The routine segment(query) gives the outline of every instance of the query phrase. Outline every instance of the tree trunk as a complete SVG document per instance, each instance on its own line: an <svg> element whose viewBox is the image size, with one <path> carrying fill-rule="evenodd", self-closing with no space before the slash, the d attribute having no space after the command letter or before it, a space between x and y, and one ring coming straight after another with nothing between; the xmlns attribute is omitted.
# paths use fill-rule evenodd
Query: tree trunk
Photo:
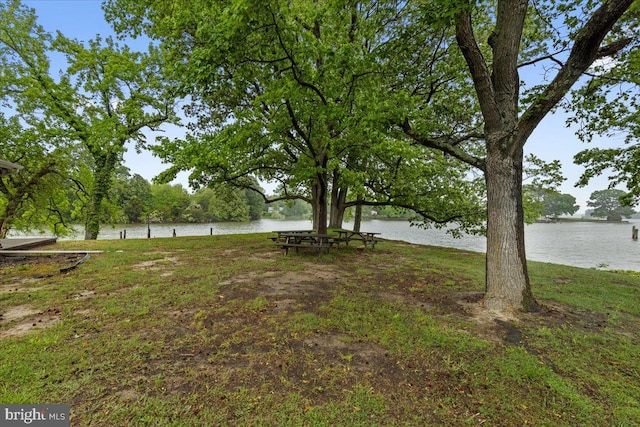
<svg viewBox="0 0 640 427"><path fill-rule="evenodd" d="M8 232L8 229L10 217L9 218L6 214L1 220L0 225L0 239L5 239Z"/></svg>
<svg viewBox="0 0 640 427"><path fill-rule="evenodd" d="M329 228L335 228L337 229L342 228L344 219L345 211L345 203L347 195L347 189L342 188L336 185L335 181L332 190L332 195L330 203L330 213Z"/></svg>
<svg viewBox="0 0 640 427"><path fill-rule="evenodd" d="M317 175L317 180L312 185L312 201L313 223L313 229L319 234L327 234L328 202L328 195L327 174L320 172Z"/></svg>
<svg viewBox="0 0 640 427"><path fill-rule="evenodd" d="M102 201L104 200L106 192L105 192L100 189L94 189L87 207L87 212L85 222L85 240L96 240L100 231L102 207Z"/></svg>
<svg viewBox="0 0 640 427"><path fill-rule="evenodd" d="M362 214L362 204L358 203L355 207L354 223L353 227L353 231L358 232L359 232L361 228ZM358 196L358 202L360 202L363 200L362 196Z"/></svg>
<svg viewBox="0 0 640 427"><path fill-rule="evenodd" d="M328 201L328 177L326 171L323 170L322 172L318 172L317 187L318 220L318 222L316 230L318 234L327 234Z"/></svg>
<svg viewBox="0 0 640 427"><path fill-rule="evenodd" d="M312 212L312 230L318 230L319 222L319 214L318 191L318 186L315 182L312 186L312 196L311 200Z"/></svg>
<svg viewBox="0 0 640 427"><path fill-rule="evenodd" d="M3 215L0 221L0 239L5 239L10 227L10 223L15 217L17 211L17 207L15 201L10 199L6 207Z"/></svg>
<svg viewBox="0 0 640 427"><path fill-rule="evenodd" d="M522 309L526 311L535 311L538 307L531 291L527 268L524 235L524 215L522 203L522 153L510 155L495 147L488 152L485 176L487 188L487 207L488 211L487 226L486 281L485 307L490 310Z"/></svg>
<svg viewBox="0 0 640 427"><path fill-rule="evenodd" d="M94 174L94 183L87 208L87 212L85 220L85 240L96 240L100 231L101 219L103 211L102 207L103 201L107 198L109 190L111 186L111 180L117 160L117 154L110 154L104 157L96 159L96 168Z"/></svg>

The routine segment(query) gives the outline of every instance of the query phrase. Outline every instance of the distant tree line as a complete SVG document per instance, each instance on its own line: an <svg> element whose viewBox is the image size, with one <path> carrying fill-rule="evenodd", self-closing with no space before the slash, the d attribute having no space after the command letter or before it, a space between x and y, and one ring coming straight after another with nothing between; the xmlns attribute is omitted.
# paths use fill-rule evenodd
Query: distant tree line
<svg viewBox="0 0 640 427"><path fill-rule="evenodd" d="M137 174L130 175L126 170L122 170L116 176L109 195L109 204L102 222L111 223L142 223L148 221L156 223L175 223L179 222L198 223L203 223L227 221L241 221L260 220L266 204L255 192L222 184L212 188L202 188L190 194L181 184L160 184L150 183L143 177Z"/></svg>

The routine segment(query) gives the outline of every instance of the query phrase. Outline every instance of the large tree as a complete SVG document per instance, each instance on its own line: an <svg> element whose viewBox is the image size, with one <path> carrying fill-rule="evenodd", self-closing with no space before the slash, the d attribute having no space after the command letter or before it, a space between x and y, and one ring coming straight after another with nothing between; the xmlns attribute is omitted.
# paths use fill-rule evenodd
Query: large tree
<svg viewBox="0 0 640 427"><path fill-rule="evenodd" d="M439 28L433 38L428 28L413 26L409 32L402 25L417 9L396 1L362 2L214 2L186 1L178 4L113 0L107 10L119 29L130 26L157 38L173 57L187 92L195 102L189 111L197 113L197 128L183 141L164 141L156 153L175 166L162 177L169 180L177 170L191 170L193 183L206 185L224 181L256 189L246 177L252 176L280 183L280 198L298 198L311 202L314 212L314 227L323 233L328 215L332 228L341 226L345 208L363 203L407 205L428 219L443 223L454 220L478 219L480 209L454 206L469 184L458 160L422 152L419 158L404 156L406 150L405 136L383 134L391 109L410 107L392 104L385 96L387 88L398 83L399 73L394 60L385 56L392 52L390 40L400 37L420 51L403 48L394 52L408 61L435 60L432 70L413 76L410 83L416 92L437 94L450 78L451 65L435 61L448 46ZM434 107L431 128L446 123ZM417 190L408 188L414 177L430 185ZM374 189L398 190L375 195ZM386 157L382 163L376 159L384 150ZM446 205L455 212L441 212Z"/></svg>
<svg viewBox="0 0 640 427"><path fill-rule="evenodd" d="M21 98L16 101L18 110L39 111L50 128L55 128L69 140L81 145L90 156L92 174L90 182L83 183L87 197L84 215L85 239L96 239L99 232L104 202L108 195L114 173L121 161L128 142L141 146L147 141L143 129L157 129L161 124L177 120L173 110L174 99L166 81L161 81L162 57L157 49L150 47L148 53L135 52L126 47L121 47L111 39L97 38L86 44L64 37L60 32L54 37L37 24L33 9L22 6L18 0L13 0L2 10L0 45L4 54L9 56L29 84ZM68 67L57 74L50 72L49 59L53 55L64 55Z"/></svg>
<svg viewBox="0 0 640 427"><path fill-rule="evenodd" d="M20 9L17 1L0 5L0 104L3 110L0 114L0 159L18 163L23 167L20 173L3 178L0 182L0 237L4 237L11 228L23 231L46 228L58 235L63 235L70 230L68 219L69 208L64 186L64 178L70 163L71 151L65 134L62 130L50 125L50 116L44 110L38 90L34 88L33 70L42 75L47 75L40 83L47 86L50 82L49 73L49 61L45 44L50 40L49 36L35 24L35 16ZM23 51L28 61L16 53L16 49Z"/></svg>
<svg viewBox="0 0 640 427"><path fill-rule="evenodd" d="M64 144L59 145L55 139L51 139L33 128L25 128L26 124L21 124L17 116L7 118L0 112L0 159L21 164L22 168L18 173L0 178L0 238L5 238L9 230L27 231L43 229L47 229L56 235L64 235L72 230L69 221L69 207L64 186L65 171L70 162L69 152Z"/></svg>
<svg viewBox="0 0 640 427"><path fill-rule="evenodd" d="M538 305L532 294L527 268L524 239L524 214L522 202L523 149L529 137L544 117L558 105L594 62L624 49L630 43L628 38L606 39L634 0L609 0L602 3L558 1L535 5L526 0L499 0L490 4L468 1L428 3L440 9L431 11L435 20L455 26L457 44L465 58L470 78L473 82L483 121L482 138L486 152L483 156L471 155L453 142L434 138L411 128L409 121L404 123L405 130L424 145L440 149L481 169L484 173L487 189L487 238L485 307L489 309L513 309L536 310ZM525 85L521 79L520 69L545 62L551 66L545 68L549 81L535 77Z"/></svg>
<svg viewBox="0 0 640 427"><path fill-rule="evenodd" d="M487 41L491 50L490 61L478 45L474 30L471 3L466 3L456 15L455 21L458 44L466 59L482 111L487 153L484 164L487 189L488 222L487 226L486 307L498 309L517 308L533 310L537 305L531 292L525 254L522 200L522 170L523 148L532 132L542 120L562 99L596 59L605 57L626 45L617 41L603 45L604 39L634 0L608 0L587 12L586 18L570 36L572 41L568 55L560 64L554 78L530 99L520 99L521 83L518 71L524 46L523 32L527 18L532 19L539 11L526 0L509 1L498 0L495 10L495 26ZM554 52L550 48L536 59L549 58ZM584 4L580 7L588 8L591 4Z"/></svg>
<svg viewBox="0 0 640 427"><path fill-rule="evenodd" d="M226 181L238 185L251 185L251 177L280 181L286 197L303 197L312 203L314 210L314 224L320 233L325 232L330 186L329 173L336 165L335 154L349 132L354 136L352 111L363 79L367 77L369 69L362 67L364 46L360 37L361 28L351 21L355 13L352 8L332 9L329 5L300 2L288 6L276 1L242 3L186 1L174 4L119 2L111 11L117 15L134 8L136 13L150 14L152 24L146 28L149 34L160 39L176 60L175 66L183 78L185 90L195 102L191 111L197 111L198 128L184 141L167 142L159 153L175 164L174 169L195 169L192 180L204 184ZM348 40L356 37L361 44L357 46Z"/></svg>
<svg viewBox="0 0 640 427"><path fill-rule="evenodd" d="M576 202L575 197L570 194L562 193L554 191L548 191L544 194L543 203L544 208L543 213L545 216L558 218L558 216L565 215L572 215L576 213L580 207Z"/></svg>
<svg viewBox="0 0 640 427"><path fill-rule="evenodd" d="M586 204L595 210L590 214L595 217L606 218L607 221L621 221L623 217L630 218L635 212L632 208L623 204L623 201L627 195L623 190L615 189L607 189L593 192L590 196L590 200Z"/></svg>

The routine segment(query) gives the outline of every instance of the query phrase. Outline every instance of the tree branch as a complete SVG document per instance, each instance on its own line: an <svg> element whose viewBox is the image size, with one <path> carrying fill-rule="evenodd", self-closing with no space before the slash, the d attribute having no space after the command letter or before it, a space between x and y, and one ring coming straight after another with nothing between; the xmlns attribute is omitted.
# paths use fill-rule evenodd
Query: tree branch
<svg viewBox="0 0 640 427"><path fill-rule="evenodd" d="M614 54L618 52L627 46L632 42L633 38L625 38L614 42L606 46L601 47L596 54L596 59L609 56Z"/></svg>
<svg viewBox="0 0 640 427"><path fill-rule="evenodd" d="M266 203L273 203L278 201L289 200L302 200L311 204L311 200L309 198L299 195L290 195L285 193L285 195L278 195L274 197L270 197L261 189L249 184L245 184L240 182L234 182L232 181L228 183L235 187L249 190L253 191L262 197L263 201Z"/></svg>
<svg viewBox="0 0 640 427"><path fill-rule="evenodd" d="M550 60L554 62L560 66L564 66L564 63L554 57L557 53L561 53L562 51L560 52L556 52L556 53L540 57L523 63L518 64L517 68L519 68L535 64L542 61L546 60Z"/></svg>
<svg viewBox="0 0 640 427"><path fill-rule="evenodd" d="M289 100L285 100L285 104L288 113L290 117L294 128L302 138L307 145L311 152L314 157L316 154L314 148L312 144L310 144L309 137L305 131L301 127L298 121L294 111Z"/></svg>
<svg viewBox="0 0 640 427"><path fill-rule="evenodd" d="M287 57L291 63L291 67L289 67L296 82L302 86L311 90L320 98L321 102L325 105L327 104L327 100L319 89L314 85L305 81L298 75L296 62L286 46L282 37L280 29L277 22L275 14L272 12L270 12L276 33L277 38L280 46L283 50Z"/></svg>
<svg viewBox="0 0 640 427"><path fill-rule="evenodd" d="M534 103L524 112L519 121L518 128L521 134L519 145L513 149L521 149L528 137L546 115L567 93L573 85L586 71L593 61L604 56L612 54L624 48L630 42L625 39L600 48L601 43L617 21L631 5L634 0L607 0L593 13L591 17L579 32L568 59L556 76Z"/></svg>
<svg viewBox="0 0 640 427"><path fill-rule="evenodd" d="M444 142L437 139L431 138L423 137L415 133L407 117L400 126L404 133L414 141L419 144L431 148L436 149L452 156L465 163L484 171L486 166L484 159L471 155L457 147L460 143L484 135L473 133L459 138L453 141Z"/></svg>
<svg viewBox="0 0 640 427"><path fill-rule="evenodd" d="M445 217L438 217L426 210L407 203L388 201L379 202L362 200L357 200L345 203L345 207L347 208L359 205L364 206L378 207L391 206L410 210L434 223L442 225L461 220L464 220L465 218L477 216L486 213L483 211L475 211L454 213Z"/></svg>
<svg viewBox="0 0 640 427"><path fill-rule="evenodd" d="M456 15L456 39L469 68L474 84L480 106L489 132L500 121L500 114L496 104L494 89L492 83L490 73L483 56L476 42L472 25L469 2L465 2L465 7Z"/></svg>

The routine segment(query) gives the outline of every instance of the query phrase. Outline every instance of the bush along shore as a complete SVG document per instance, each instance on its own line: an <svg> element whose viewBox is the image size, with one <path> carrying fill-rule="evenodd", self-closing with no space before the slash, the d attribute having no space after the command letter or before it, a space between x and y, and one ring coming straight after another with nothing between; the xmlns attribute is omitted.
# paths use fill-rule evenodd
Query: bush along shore
<svg viewBox="0 0 640 427"><path fill-rule="evenodd" d="M30 259L0 264L0 403L62 403L70 405L72 426L335 425L418 425L565 426L640 425L640 341L640 278L625 272L612 272L530 262L532 288L543 309L538 313L488 313L482 309L484 254L384 240L366 252L355 245L332 249L328 254L304 253L286 255L262 234L127 240L63 241L47 249L103 250L75 269L63 274L64 258Z"/></svg>

